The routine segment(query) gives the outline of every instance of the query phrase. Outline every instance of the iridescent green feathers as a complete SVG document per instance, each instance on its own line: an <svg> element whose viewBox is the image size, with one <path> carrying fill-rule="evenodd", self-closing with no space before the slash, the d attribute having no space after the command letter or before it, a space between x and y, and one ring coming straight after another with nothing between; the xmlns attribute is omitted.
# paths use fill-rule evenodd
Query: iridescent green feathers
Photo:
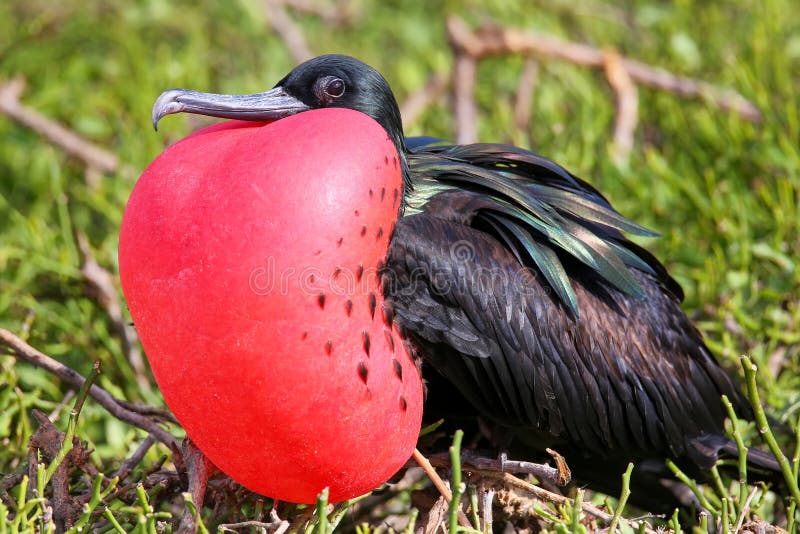
<svg viewBox="0 0 800 534"><path fill-rule="evenodd" d="M470 223L487 229L506 245L522 264L538 269L563 304L578 318L579 312L567 267L574 260L593 270L601 278L621 291L638 298L643 298L642 288L627 268L632 267L655 276L680 300L682 296L679 286L669 276L662 265L649 253L626 238L624 234L652 236L656 234L630 221L617 212L597 190L548 159L520 148L505 145L489 144L420 146L411 141L408 157L413 190L406 196L407 214L418 212L439 193L456 190L478 193L482 199Z"/></svg>

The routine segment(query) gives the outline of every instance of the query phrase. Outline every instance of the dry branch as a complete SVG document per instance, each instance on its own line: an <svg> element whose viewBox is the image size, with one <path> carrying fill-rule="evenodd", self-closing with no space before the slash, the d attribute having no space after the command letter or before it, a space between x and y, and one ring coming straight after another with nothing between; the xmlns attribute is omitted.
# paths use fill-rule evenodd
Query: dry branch
<svg viewBox="0 0 800 534"><path fill-rule="evenodd" d="M30 462L28 466L28 475L31 480L36 480L37 469L41 459L50 464L55 462L65 439L72 439L72 447L66 455L58 461L58 465L53 472L51 482L52 494L48 504L52 509L53 519L59 530L64 532L64 527L72 525L80 514L81 506L79 499L69 493L70 484L71 468L75 467L84 470L88 462L91 451L85 448L79 439L75 436L68 437L67 434L58 430L44 413L34 409L31 413L40 426L32 435L28 444L30 456Z"/></svg>
<svg viewBox="0 0 800 534"><path fill-rule="evenodd" d="M762 115L755 105L735 91L692 78L675 75L663 69L624 57L615 51L609 51L547 35L491 25L486 25L473 31L458 17L449 17L447 21L448 36L455 58L454 96L455 100L456 136L459 143L470 143L476 141L476 108L474 94L477 61L489 56L515 53L533 57L549 57L592 68L602 68L615 94L616 114L613 142L615 160L619 163L624 162L632 149L638 117L638 99L636 83L683 97L701 98L720 108L735 112L750 122L761 122ZM530 58L519 83L515 104L515 119L517 127L524 128L528 123L532 93L536 78Z"/></svg>
<svg viewBox="0 0 800 534"><path fill-rule="evenodd" d="M606 77L616 96L616 116L613 140L614 150L614 156L618 163L626 161L634 145L634 135L638 119L638 96L636 87L627 71L623 66L621 56L615 51L607 51L604 56L605 60L604 65Z"/></svg>
<svg viewBox="0 0 800 534"><path fill-rule="evenodd" d="M76 236L77 245L82 257L81 273L88 286L89 291L93 297L107 313L112 323L114 330L121 341L123 353L133 369L136 382L140 389L148 392L152 389L142 354L138 344L138 336L134 328L130 326L123 315L121 302L115 286L113 275L97 263L93 255L86 236L80 231Z"/></svg>
<svg viewBox="0 0 800 534"><path fill-rule="evenodd" d="M20 484L28 472L18 472L3 476L0 480L0 500L8 509L14 509L16 500L9 495L8 490Z"/></svg>
<svg viewBox="0 0 800 534"><path fill-rule="evenodd" d="M20 98L25 87L25 81L21 78L16 78L0 85L0 113L31 129L68 154L84 162L87 167L87 174L102 172L112 173L121 169L116 155L84 139L77 134L33 109L22 104Z"/></svg>
<svg viewBox="0 0 800 534"><path fill-rule="evenodd" d="M401 108L401 115L406 126L415 122L416 120L425 110L446 88L449 81L448 77L441 73L434 73L428 80L425 85L407 97Z"/></svg>
<svg viewBox="0 0 800 534"><path fill-rule="evenodd" d="M273 31L279 35L283 40L296 63L301 63L313 57L313 53L308 45L303 33L299 26L295 24L286 11L284 2L280 0L264 0L263 4L266 12L268 21Z"/></svg>
<svg viewBox="0 0 800 534"><path fill-rule="evenodd" d="M475 142L477 138L477 112L474 95L476 82L477 66L476 57L457 51L455 56L454 89L456 136L457 143L464 144Z"/></svg>
<svg viewBox="0 0 800 534"><path fill-rule="evenodd" d="M55 421L59 418L61 413L67 405L72 399L75 395L75 390L69 390L64 396L57 406L48 414L48 419L51 421Z"/></svg>
<svg viewBox="0 0 800 534"><path fill-rule="evenodd" d="M156 438L151 434L146 437L136 450L131 457L127 458L120 466L112 478L116 477L121 481L128 477L136 466L139 465L148 451L156 442Z"/></svg>
<svg viewBox="0 0 800 534"><path fill-rule="evenodd" d="M296 11L318 16L324 20L327 24L334 26L348 25L353 23L359 16L361 12L360 7L353 1L349 0L334 2L315 0L283 0L284 4Z"/></svg>
<svg viewBox="0 0 800 534"><path fill-rule="evenodd" d="M462 459L464 469L475 469L485 471L520 473L534 476L541 480L547 481L559 486L565 486L570 480L571 474L562 457L559 456L561 463L557 469L548 465L524 461L507 460L503 455L498 459L480 457L463 454ZM441 467L450 467L449 453L439 453L428 456L427 460L432 466Z"/></svg>
<svg viewBox="0 0 800 534"><path fill-rule="evenodd" d="M572 499L527 482L503 470L504 466L528 474L532 473L536 476L549 481L565 482L562 468L557 469L544 465L527 462L517 462L501 459L497 460L482 458L474 458L464 457L462 469L469 473L471 478L482 483L493 484L496 488L507 492L511 491L530 495L539 500L559 505L575 503ZM582 502L582 512L608 523L612 520L612 515L589 503ZM430 465L449 466L449 458L444 454L436 454L425 460ZM630 527L638 529L640 525L639 521L625 520ZM656 532L643 523L645 532L652 534ZM534 507L530 507L531 514L535 514ZM562 458L556 455L556 464ZM421 465L415 453L414 459ZM445 498L449 497L443 493Z"/></svg>
<svg viewBox="0 0 800 534"><path fill-rule="evenodd" d="M188 437L183 442L180 451L180 457L184 465L188 478L188 491L191 495L197 510L202 510L205 500L209 477L218 470ZM189 534L197 532L197 523L194 515L188 506L184 510L183 516L176 534Z"/></svg>
<svg viewBox="0 0 800 534"><path fill-rule="evenodd" d="M512 53L550 57L589 67L604 68L607 61L603 50L588 45L563 40L553 36L494 26L484 26L473 32L462 20L456 17L450 17L447 22L447 30L451 44L457 53L464 53L477 60L488 56ZM738 93L732 90L718 87L707 82L687 77L678 76L660 68L620 56L621 68L625 70L633 82L673 93L683 97L701 97L724 109L736 112L748 121L759 122L763 116L755 105Z"/></svg>
<svg viewBox="0 0 800 534"><path fill-rule="evenodd" d="M290 525L288 521L278 519L278 520L270 522L250 521L246 521L237 523L221 524L217 527L219 532L240 532L236 529L250 529L249 532L253 529L257 529L257 532L261 532L265 533L272 529L273 534L282 534L288 530Z"/></svg>
<svg viewBox="0 0 800 534"><path fill-rule="evenodd" d="M549 502L557 505L574 504L573 500L567 497L549 491L535 485L522 480L508 473L500 473L493 471L476 470L472 474L482 477L493 480L501 484L502 489L526 493L542 501ZM581 509L584 513L608 523L612 521L612 515L591 504L586 502L581 502ZM643 531L649 534L656 534L656 531L641 522L622 518L621 521L638 531L643 526Z"/></svg>
<svg viewBox="0 0 800 534"><path fill-rule="evenodd" d="M447 520L448 506L448 502L444 496L440 496L428 510L425 515L419 523L415 531L416 534L434 534L439 531L446 532L445 524Z"/></svg>
<svg viewBox="0 0 800 534"><path fill-rule="evenodd" d="M414 466L406 469L401 479L395 483L392 479L389 485L380 491L360 499L351 506L348 511L348 517L352 524L360 524L364 522L384 521L393 513L392 505L399 494L408 492L420 486L420 482L426 479L427 475L421 468Z"/></svg>
<svg viewBox="0 0 800 534"><path fill-rule="evenodd" d="M493 516L493 504L495 493L495 489L486 485L485 483L480 483L478 488L479 502L479 508L481 512L481 523L480 527L483 532L492 532Z"/></svg>
<svg viewBox="0 0 800 534"><path fill-rule="evenodd" d="M529 130L529 125L532 109L532 104L535 88L538 80L539 64L535 59L528 58L525 63L522 73L519 80L515 97L514 111L515 123L516 127L521 130Z"/></svg>
<svg viewBox="0 0 800 534"><path fill-rule="evenodd" d="M160 427L155 419L144 415L137 410L131 409L138 406L128 403L124 403L112 396L109 392L97 385L92 385L88 394L114 416L123 421L147 431L160 441L170 447L176 445L176 440L172 435ZM8 330L0 328L0 343L10 348L17 357L35 366L43 369L57 376L75 388L80 388L85 380L79 373L34 348ZM153 411L148 407L143 407L141 411Z"/></svg>
<svg viewBox="0 0 800 534"><path fill-rule="evenodd" d="M433 467L430 461L416 448L412 454L413 458L428 476L443 498L449 503L452 499L452 494L449 488L441 478ZM459 507L458 512L458 519L461 526L467 528L472 527L465 513Z"/></svg>

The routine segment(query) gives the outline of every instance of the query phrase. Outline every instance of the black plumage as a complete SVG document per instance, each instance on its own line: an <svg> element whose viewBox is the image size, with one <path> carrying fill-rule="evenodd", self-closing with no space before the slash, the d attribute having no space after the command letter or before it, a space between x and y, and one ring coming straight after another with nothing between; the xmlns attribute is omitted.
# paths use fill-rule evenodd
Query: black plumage
<svg viewBox="0 0 800 534"><path fill-rule="evenodd" d="M576 478L613 492L628 460L639 465L633 482L661 489L660 479L670 477L663 461L668 456L693 473L713 467L720 453L736 452L724 433L725 411L719 396L728 395L740 416L751 417L750 407L680 307L684 293L655 257L624 235L656 235L621 216L597 190L548 159L520 148L495 144L439 145L432 139L405 139L397 103L387 83L376 70L350 57L334 55L317 57L299 66L266 93L237 97L174 90L164 93L154 105L154 123L164 114L183 111L235 118L269 119L320 107L347 107L367 113L382 125L398 148L405 181L403 202L382 273L384 294L394 319L420 359L429 388L428 415L451 414L481 420L496 439L495 445L523 455L552 446L566 456ZM642 504L662 509L672 505L657 493L640 494ZM773 458L753 450L750 461L766 470L778 470Z"/></svg>

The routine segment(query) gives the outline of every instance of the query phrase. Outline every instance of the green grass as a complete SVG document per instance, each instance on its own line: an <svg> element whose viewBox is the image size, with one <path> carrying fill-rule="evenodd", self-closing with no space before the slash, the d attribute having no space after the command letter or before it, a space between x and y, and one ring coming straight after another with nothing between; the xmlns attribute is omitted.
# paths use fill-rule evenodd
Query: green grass
<svg viewBox="0 0 800 534"><path fill-rule="evenodd" d="M494 57L480 63L477 94L480 139L520 143L552 158L597 186L625 215L663 235L644 244L662 259L687 292L685 308L706 336L710 347L732 372L741 374L739 355L746 354L759 366L758 382L770 416L794 425L800 405L800 45L800 14L791 0L704 3L631 1L619 6L593 1L574 6L572 2L438 1L412 7L400 2L352 0L357 17L337 27L309 14L296 16L315 53L340 52L358 56L383 72L402 101L434 72L450 70L453 61L444 30L444 16L455 12L473 24L489 20L617 50L638 60L735 89L757 104L765 117L758 126L700 100L684 100L667 93L639 87L640 117L635 146L627 166L614 165L609 148L614 119L613 96L601 73L554 61L542 61L528 130L514 128L513 100L523 61L518 57ZM164 88L184 87L221 92L254 92L273 86L294 64L282 41L270 31L261 2L159 2L9 0L0 4L0 81L23 75L27 82L23 102L113 152L131 171L103 176L95 186L87 183L84 166L24 127L0 116L0 325L24 337L32 345L88 376L96 358L104 365L96 383L126 400L161 405L158 391L139 388L105 311L87 294L74 234L86 233L98 263L117 273L116 247L122 210L137 175L165 146L197 127L189 116L169 120L156 135L148 122L152 101ZM27 443L36 426L29 410L55 411L69 388L58 380L7 355L0 355L0 473L19 473L27 461ZM111 417L90 399L84 407L75 432L93 448L92 459L104 473L112 473L145 436ZM406 129L407 134L452 137L453 121L447 98L442 98ZM147 510L150 493L127 503L111 502L125 529L154 524L176 509ZM158 461L168 450L157 447L149 451L142 465ZM67 427L68 408L55 423L63 432ZM21 485L13 486L8 495L18 500ZM204 510L209 526L219 522ZM564 511L562 527L572 524Z"/></svg>

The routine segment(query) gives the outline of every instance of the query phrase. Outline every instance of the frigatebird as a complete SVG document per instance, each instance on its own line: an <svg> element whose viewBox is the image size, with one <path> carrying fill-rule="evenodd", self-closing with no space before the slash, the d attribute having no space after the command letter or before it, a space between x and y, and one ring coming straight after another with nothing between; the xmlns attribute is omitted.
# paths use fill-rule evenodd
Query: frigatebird
<svg viewBox="0 0 800 534"><path fill-rule="evenodd" d="M452 145L405 137L398 105L389 84L374 68L344 55L324 55L300 64L267 92L251 95L219 95L179 89L164 92L153 107L153 126L166 114L185 112L225 118L269 121L319 108L348 108L368 115L383 127L399 153L404 185L398 217L381 272L387 317L395 323L419 361L428 386L427 417L444 413L481 420L501 448L525 454L552 446L565 456L576 478L604 490L614 489L629 460L638 466L633 482L661 489L670 477L663 460L670 457L691 473L710 469L721 455L737 452L723 430L726 412L719 397L726 394L742 417L753 415L747 401L704 343L702 335L682 310L683 290L650 252L625 237L656 235L622 216L598 190L551 160L519 147L497 144ZM768 470L778 470L773 458L751 450L750 461ZM665 494L638 493L645 505L663 510Z"/></svg>

